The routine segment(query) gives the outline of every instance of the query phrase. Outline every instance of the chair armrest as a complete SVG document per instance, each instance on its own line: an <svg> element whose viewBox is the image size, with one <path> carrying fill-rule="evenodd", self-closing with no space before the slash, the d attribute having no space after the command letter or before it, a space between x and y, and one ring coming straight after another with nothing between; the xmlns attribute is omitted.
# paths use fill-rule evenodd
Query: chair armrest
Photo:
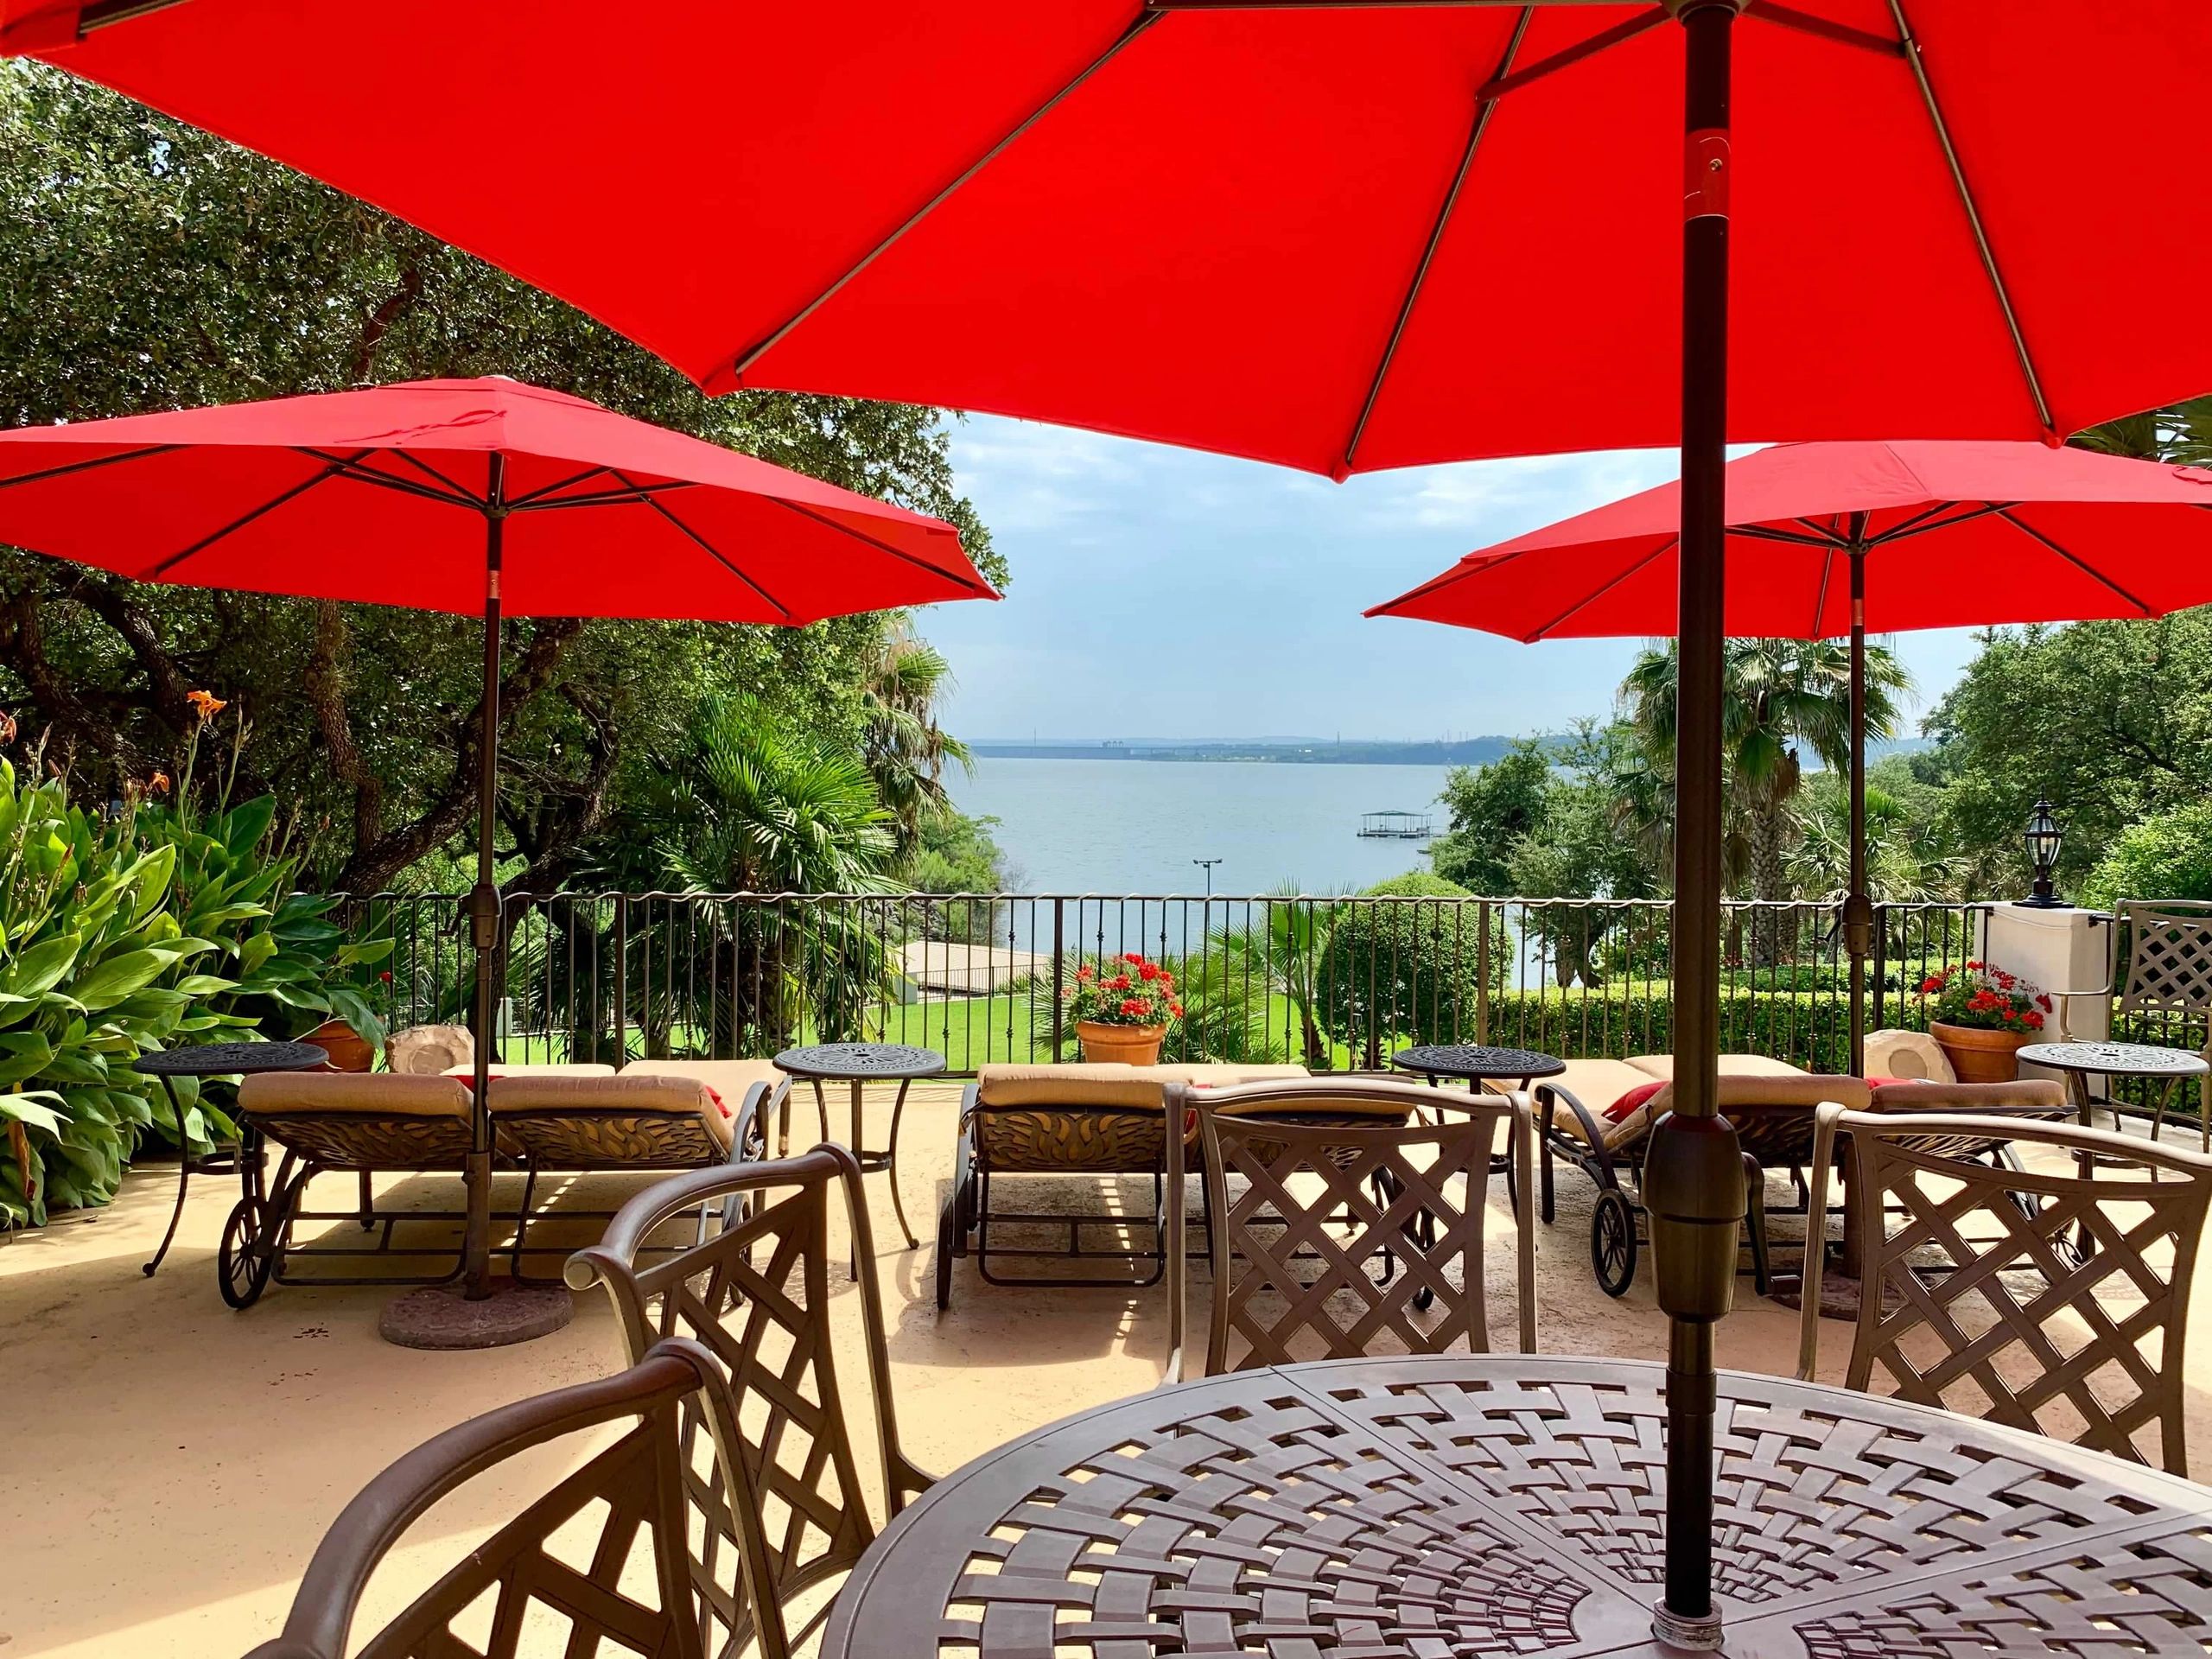
<svg viewBox="0 0 2212 1659"><path fill-rule="evenodd" d="M963 1088L960 1103L958 1122L964 1130L969 1126L979 1107L980 1081L971 1080Z"/></svg>
<svg viewBox="0 0 2212 1659"><path fill-rule="evenodd" d="M1574 1116L1585 1131L1586 1142L1575 1142L1571 1136L1558 1139L1557 1145L1563 1150L1586 1151L1610 1171L1612 1160L1605 1145L1605 1123L1563 1084L1546 1082L1536 1084L1535 1096L1541 1112L1541 1132L1548 1140L1557 1135L1554 1122L1555 1103L1563 1103Z"/></svg>

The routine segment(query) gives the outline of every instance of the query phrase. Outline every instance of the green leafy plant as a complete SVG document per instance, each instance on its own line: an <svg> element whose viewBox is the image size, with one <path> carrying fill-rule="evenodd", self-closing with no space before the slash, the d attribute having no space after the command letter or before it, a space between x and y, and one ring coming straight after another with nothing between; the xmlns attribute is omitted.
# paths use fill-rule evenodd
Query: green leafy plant
<svg viewBox="0 0 2212 1659"><path fill-rule="evenodd" d="M68 804L61 782L21 783L13 766L0 760L0 1122L6 1125L9 1156L0 1162L0 1224L41 1224L51 1207L103 1203L112 1195L136 1136L153 1118L149 1083L129 1070L139 1053L186 1027L191 993L156 982L215 947L209 941L185 935L168 907L175 866L173 848L140 850L122 823L99 820ZM186 1084L179 1092L189 1110L197 1111L197 1092Z"/></svg>
<svg viewBox="0 0 2212 1659"><path fill-rule="evenodd" d="M1459 902L1471 896L1459 885L1424 873L1413 873L1374 886L1343 906L1323 944L1316 977L1321 1017L1330 1034L1339 1041L1365 1045L1359 1064L1375 1068L1399 1041L1449 1042L1474 1029L1484 988L1480 975L1487 964L1492 990L1503 983L1512 955L1495 912L1486 965L1478 911Z"/></svg>

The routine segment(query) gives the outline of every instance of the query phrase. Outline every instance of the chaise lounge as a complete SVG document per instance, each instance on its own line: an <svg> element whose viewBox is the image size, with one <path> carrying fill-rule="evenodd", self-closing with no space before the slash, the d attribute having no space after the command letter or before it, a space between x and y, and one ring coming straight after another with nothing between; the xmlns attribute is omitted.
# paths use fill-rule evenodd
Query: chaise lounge
<svg viewBox="0 0 2212 1659"><path fill-rule="evenodd" d="M1085 1065L985 1065L963 1097L951 1190L941 1213L934 1262L938 1307L949 1307L953 1261L971 1256L987 1283L1031 1287L1142 1287L1158 1283L1165 1267L1166 1141L1165 1089L1172 1083L1205 1086L1307 1077L1300 1065L1210 1064L1150 1066ZM1098 1211L1001 1210L993 1208L993 1185L1008 1177L1149 1175L1153 1182L1153 1209L1149 1218ZM1003 1276L992 1264L1015 1259L1124 1262L1129 1271L1119 1277ZM992 1237L992 1225L1066 1229L1064 1249L1010 1246ZM1087 1230L1127 1230L1128 1241L1105 1249L1085 1245ZM1148 1226L1150 1243L1140 1246L1133 1235Z"/></svg>

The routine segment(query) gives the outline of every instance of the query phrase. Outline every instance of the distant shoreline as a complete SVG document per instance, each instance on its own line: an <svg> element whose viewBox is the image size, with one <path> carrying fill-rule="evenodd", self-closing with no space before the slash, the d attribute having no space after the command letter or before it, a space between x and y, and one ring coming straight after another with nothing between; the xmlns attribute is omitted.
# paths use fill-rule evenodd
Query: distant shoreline
<svg viewBox="0 0 2212 1659"><path fill-rule="evenodd" d="M977 759L1038 759L1105 761L1229 762L1301 765L1342 765L1476 766L1495 762L1516 741L1497 735L1457 741L1197 741L1186 743L972 741L967 746Z"/></svg>

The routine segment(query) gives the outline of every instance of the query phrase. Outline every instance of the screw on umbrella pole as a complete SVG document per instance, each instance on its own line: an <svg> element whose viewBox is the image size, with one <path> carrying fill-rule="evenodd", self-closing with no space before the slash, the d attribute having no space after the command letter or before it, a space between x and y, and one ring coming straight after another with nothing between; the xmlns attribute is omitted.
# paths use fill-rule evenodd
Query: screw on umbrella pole
<svg viewBox="0 0 2212 1659"><path fill-rule="evenodd" d="M501 629L500 579L506 509L504 498L505 456L495 451L490 457L486 500L486 591L479 759L480 766L477 878L467 899L475 974L472 1031L474 1052L471 1150L467 1177L467 1217L464 1243L467 1294L474 1300L489 1295L491 1154L488 1077L495 1034L493 1014L494 963L500 936L493 840L496 817Z"/></svg>
<svg viewBox="0 0 2212 1659"><path fill-rule="evenodd" d="M1731 1308L1745 1183L1737 1134L1718 1113L1718 1010L1721 906L1721 735L1724 618L1730 50L1738 0L1669 0L1686 35L1686 166L1683 245L1682 399L1675 900L1671 948L1674 987L1675 1108L1654 1128L1644 1185L1659 1306L1669 1317L1665 1595L1655 1609L1653 1635L1669 1646L1707 1651L1719 1648L1721 1625L1712 1599L1713 1463L1716 1400L1712 1330Z"/></svg>

